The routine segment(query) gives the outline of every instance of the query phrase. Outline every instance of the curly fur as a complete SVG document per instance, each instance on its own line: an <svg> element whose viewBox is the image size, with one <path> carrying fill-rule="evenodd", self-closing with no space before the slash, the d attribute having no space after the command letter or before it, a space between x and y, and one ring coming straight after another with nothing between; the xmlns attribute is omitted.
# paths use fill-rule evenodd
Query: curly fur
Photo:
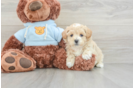
<svg viewBox="0 0 134 88"><path fill-rule="evenodd" d="M14 35L10 37L5 44L2 50L2 52L5 51L9 49L17 49L22 50L23 46L23 42L22 44L19 40L16 39Z"/></svg>
<svg viewBox="0 0 134 88"><path fill-rule="evenodd" d="M55 54L55 58L53 62L53 65L58 68L60 69L73 70L80 70L78 71L91 70L93 67L94 69L95 61L95 55L92 55L92 58L88 60L85 60L81 57L83 56L79 56L75 58L75 63L73 67L69 68L66 66L66 59L67 57L66 52L64 48L60 48Z"/></svg>
<svg viewBox="0 0 134 88"><path fill-rule="evenodd" d="M67 63L71 63L71 65L72 66L74 62L75 58L75 56L78 56L82 54L82 58L87 60L91 58L89 57L92 57L92 54L95 54L96 56L96 66L99 67L103 67L103 54L101 50L93 40L91 36L92 36L92 32L88 27L81 24L80 24L77 23L73 24L66 28L64 32L62 34L64 39L66 43L67 57ZM79 41L76 44L75 40ZM69 66L70 64L66 64ZM72 37L70 36L73 35Z"/></svg>
<svg viewBox="0 0 134 88"><path fill-rule="evenodd" d="M52 19L53 20L57 19L60 14L61 7L59 2L56 0L45 0L46 2L46 4L47 2L50 7L50 14L48 18L46 20Z"/></svg>
<svg viewBox="0 0 134 88"><path fill-rule="evenodd" d="M65 43L63 39L62 39L59 44L60 49L61 48L65 48Z"/></svg>
<svg viewBox="0 0 134 88"><path fill-rule="evenodd" d="M19 51L23 49L22 48L23 44L18 41L13 35L10 42L11 43L7 43L5 44L7 45L3 47L6 47L3 50L9 50L7 51L2 52L1 57L8 52L12 51L13 50L16 52L24 54L22 55L27 55L26 57L30 58L29 57L31 56L36 62L36 66L40 68L45 68L56 67L60 69L75 70L91 70L94 66L95 60L95 56L93 55L92 59L91 59L87 61L82 59L82 57L80 56L76 58L75 65L71 68L69 69L66 65L66 57L65 44L63 40L61 40L60 44L59 42L59 46L52 46L54 45L46 46L25 46L23 52L21 51ZM13 45L11 42L13 41L11 40L17 40L18 42L14 44L13 42ZM2 72L6 72L2 67L0 68L2 68ZM12 44L12 46L13 47L8 48L11 45ZM58 48L61 47L60 49ZM9 49L11 48L13 49ZM19 48L20 50L18 50ZM7 47L7 49L6 48Z"/></svg>
<svg viewBox="0 0 134 88"><path fill-rule="evenodd" d="M58 46L50 45L48 46L25 46L24 52L28 54L30 56L34 58L37 63L37 67L41 68L54 67L52 66L55 53L58 49L59 47Z"/></svg>
<svg viewBox="0 0 134 88"><path fill-rule="evenodd" d="M37 67L36 66L39 68L45 68L56 67L61 69L76 70L91 70L94 66L95 61L95 57L93 54L93 57L89 60L87 61L82 59L82 57L80 56L76 58L75 65L71 68L69 69L66 65L66 58L65 43L62 39L58 46L51 45L45 46L25 46L23 51L22 48L23 50L23 43L22 43L19 41L13 36L11 36L4 46L1 54L1 58L8 53L12 51L16 52L17 53L23 54L22 56L29 58L31 60L33 60L34 64L33 68L29 70L26 71L29 71L33 70ZM44 0L44 2L45 2L49 5L50 9L50 13L48 17L44 20L41 21L43 21L51 19L53 20L57 19L60 13L60 9L61 9L60 3L56 0ZM24 10L28 2L28 0L19 0L18 6L17 8L17 12L18 16L22 22L26 23L27 22L34 22L30 20L29 20L26 15L25 16ZM8 72L4 70L1 65L2 71L3 72ZM20 72L24 71L26 70L20 70L22 71L17 71ZM32 1L36 1L34 0L29 0Z"/></svg>
<svg viewBox="0 0 134 88"><path fill-rule="evenodd" d="M50 7L50 14L48 18L44 20L43 21L51 19L53 20L57 19L60 13L61 8L60 3L56 0L44 0ZM26 16L24 12L24 10L28 0L20 0L17 7L17 14L21 21L25 23L28 22L32 22L34 21L30 21Z"/></svg>

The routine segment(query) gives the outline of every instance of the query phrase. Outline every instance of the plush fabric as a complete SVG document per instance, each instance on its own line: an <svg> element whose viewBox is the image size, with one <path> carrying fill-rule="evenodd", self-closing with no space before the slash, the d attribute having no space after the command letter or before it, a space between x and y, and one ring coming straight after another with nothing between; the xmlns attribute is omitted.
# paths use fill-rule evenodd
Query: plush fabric
<svg viewBox="0 0 134 88"><path fill-rule="evenodd" d="M55 54L55 52L60 48L58 46L50 45L46 46L25 46L24 52L30 56L34 58L37 63L37 67L41 68L54 67L52 66Z"/></svg>
<svg viewBox="0 0 134 88"><path fill-rule="evenodd" d="M34 2L30 3L29 8L29 10L34 11L38 10L43 7L41 6L43 5L41 1L32 1Z"/></svg>
<svg viewBox="0 0 134 88"><path fill-rule="evenodd" d="M23 52L23 51L16 49L10 49L8 50L3 52L1 56L1 66L2 72L8 73L11 72L22 72L31 71L35 69L36 67L36 61L28 55ZM15 60L14 61L13 63L7 63L5 59L9 57L11 57ZM23 65L20 64L24 64L26 66L28 64L27 61L30 61L31 63L30 67L26 68L22 67ZM20 62L21 57L22 58L28 59L23 62ZM10 70L9 68L11 68L11 67L15 69Z"/></svg>
<svg viewBox="0 0 134 88"><path fill-rule="evenodd" d="M57 44L61 41L62 37L62 32L65 30L56 26L58 25L56 25L54 20L47 20L49 21L44 21L31 23L29 22L24 24L26 28L20 30L13 35L21 42L25 44L25 46L39 46L54 45L59 45ZM43 32L40 34L38 34L38 32ZM37 33L36 31L37 29Z"/></svg>
<svg viewBox="0 0 134 88"><path fill-rule="evenodd" d="M46 20L50 19L54 20L57 19L60 14L61 7L59 2L56 0L45 0L46 2L50 7L50 14L48 18Z"/></svg>
<svg viewBox="0 0 134 88"><path fill-rule="evenodd" d="M66 58L67 58L65 49L64 48L60 48L55 54L55 58L53 62L53 65L58 68L62 69L71 70L76 70L80 71L91 70L94 68L95 64L95 55L92 55L92 58L88 60L85 60L81 57L83 56L79 56L75 58L75 62L73 67L69 68L66 66Z"/></svg>
<svg viewBox="0 0 134 88"><path fill-rule="evenodd" d="M23 46L23 42L22 44L17 38L16 40L15 36L11 36L7 41L4 46L2 50L2 52L7 50L10 49L17 49L22 50Z"/></svg>
<svg viewBox="0 0 134 88"><path fill-rule="evenodd" d="M35 4L33 8L35 7L38 9L34 11L33 11L29 8L32 3L36 2L38 1L32 0L31 1L27 1L27 3L24 9L24 12L26 16L30 21L35 22L39 21L43 21L47 19L50 13L50 8L48 4L43 0L39 0L38 2L42 3L42 6L39 10L38 7L37 8Z"/></svg>
<svg viewBox="0 0 134 88"><path fill-rule="evenodd" d="M65 50L66 45L65 47L65 43L63 39L61 39L60 43L59 41L59 46L60 48L64 48Z"/></svg>
<svg viewBox="0 0 134 88"><path fill-rule="evenodd" d="M61 33L64 30L62 29L57 27L55 23L53 22L52 24L50 21L57 19L60 13L60 8L61 10L60 3L56 0L20 0L17 7L17 12L18 16L23 23L26 28L20 30L8 39L4 46L2 50L1 57L1 66L2 72L22 72L31 71L35 69L36 67L41 68L47 68L54 67L62 69L75 70L91 70L94 66L95 60L95 56L93 55L92 59L91 59L87 61L83 60L81 56L77 57L76 60L74 67L70 68L70 69L66 67L66 57L65 44L62 38ZM45 29L46 25L45 24L45 22L48 22L48 34L47 32ZM56 41L56 44L52 43L46 44L46 42L47 38L50 43L51 42ZM30 38L30 44L25 44L25 42ZM37 40L45 41L38 44L40 42ZM49 41L52 38L54 39L53 41ZM32 26L31 29L29 29L30 27L28 26ZM36 2L36 5L33 4ZM30 5L34 5L35 6L30 6ZM45 32L45 35L42 35L44 34ZM37 34L36 36L35 33ZM47 33L48 35L46 36ZM32 37L31 36L35 35ZM40 37L42 38L37 38ZM52 37L50 38L47 37Z"/></svg>
<svg viewBox="0 0 134 88"><path fill-rule="evenodd" d="M57 19L60 13L60 9L61 9L60 3L56 0L44 0L44 4L46 1L46 4L48 4L50 8L50 12L49 16L45 19L41 20L39 18L38 21L43 21L51 19L53 20ZM33 1L35 0L19 0L19 2L17 8L17 14L21 21L25 23L28 22L35 22L30 20L29 20L26 15L24 11L25 8L28 2L29 1ZM41 9L40 12L37 13L42 13L42 11ZM43 3L43 0L42 1Z"/></svg>

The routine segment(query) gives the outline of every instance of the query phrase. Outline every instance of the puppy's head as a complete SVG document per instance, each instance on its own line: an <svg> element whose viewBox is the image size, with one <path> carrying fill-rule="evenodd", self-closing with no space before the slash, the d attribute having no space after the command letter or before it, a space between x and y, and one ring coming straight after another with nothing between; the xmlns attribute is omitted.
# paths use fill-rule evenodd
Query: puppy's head
<svg viewBox="0 0 134 88"><path fill-rule="evenodd" d="M90 29L83 25L79 24L76 24L76 23L66 28L64 32L63 31L62 36L66 43L70 45L71 46L84 46L85 44L90 38L92 34L92 31Z"/></svg>

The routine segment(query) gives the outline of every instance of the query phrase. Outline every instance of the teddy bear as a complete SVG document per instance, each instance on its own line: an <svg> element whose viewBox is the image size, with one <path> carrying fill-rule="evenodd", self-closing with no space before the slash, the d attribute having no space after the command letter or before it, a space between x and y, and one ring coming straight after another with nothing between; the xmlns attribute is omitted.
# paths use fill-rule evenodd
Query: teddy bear
<svg viewBox="0 0 134 88"><path fill-rule="evenodd" d="M63 29L57 26L54 20L56 20L58 17L60 13L61 8L60 3L56 0L20 0L17 7L17 14L19 18L24 24L25 28L21 29L9 38L6 42L2 50L1 55L1 66L2 72L8 73L11 72L25 72L34 70L36 68L50 68L55 67L60 69L77 70L90 70L94 67L95 59L95 55L92 55L92 58L89 60L83 60L81 56L76 57L75 65L71 68L66 67L66 55L65 44L62 38L62 35Z"/></svg>

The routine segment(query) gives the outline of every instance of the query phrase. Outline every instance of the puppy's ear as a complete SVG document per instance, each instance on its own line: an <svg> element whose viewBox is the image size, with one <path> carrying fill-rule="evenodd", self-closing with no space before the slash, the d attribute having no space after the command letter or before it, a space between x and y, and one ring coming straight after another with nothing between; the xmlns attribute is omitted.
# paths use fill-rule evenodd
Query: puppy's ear
<svg viewBox="0 0 134 88"><path fill-rule="evenodd" d="M62 32L62 36L64 40L65 39L67 38L67 34L69 31L70 30L66 29Z"/></svg>
<svg viewBox="0 0 134 88"><path fill-rule="evenodd" d="M92 36L92 32L87 26L85 30L86 34L86 37L89 38Z"/></svg>

